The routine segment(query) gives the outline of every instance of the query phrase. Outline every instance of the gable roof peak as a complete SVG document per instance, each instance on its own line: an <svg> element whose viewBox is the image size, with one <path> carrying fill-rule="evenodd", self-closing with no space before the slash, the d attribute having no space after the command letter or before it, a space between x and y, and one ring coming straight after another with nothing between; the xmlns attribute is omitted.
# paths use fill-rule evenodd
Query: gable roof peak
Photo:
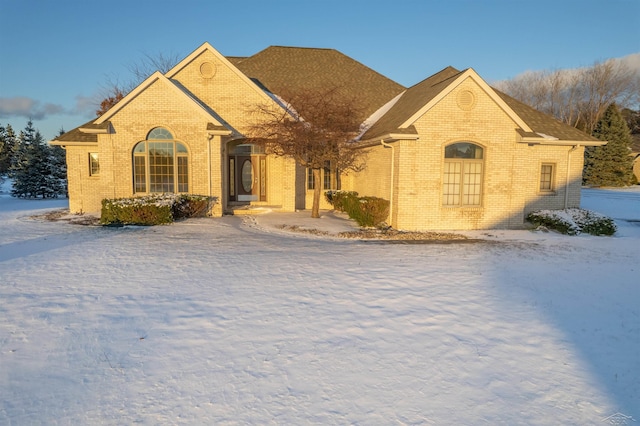
<svg viewBox="0 0 640 426"><path fill-rule="evenodd" d="M139 85L125 96L102 115L93 121L93 124L98 125L102 124L107 121L139 95L155 84L162 84L179 97L185 99L194 106L197 111L210 121L214 121L217 125L221 125L217 116L198 100L194 97L178 83L171 80L160 72L156 71Z"/></svg>

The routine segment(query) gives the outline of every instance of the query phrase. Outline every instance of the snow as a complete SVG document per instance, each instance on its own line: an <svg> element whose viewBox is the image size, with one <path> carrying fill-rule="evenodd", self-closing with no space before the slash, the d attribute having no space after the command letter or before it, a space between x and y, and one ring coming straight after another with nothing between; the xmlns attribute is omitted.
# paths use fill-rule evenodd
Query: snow
<svg viewBox="0 0 640 426"><path fill-rule="evenodd" d="M31 219L33 215L68 206L66 200L19 200L0 193L0 424L396 424L400 425L467 424L549 425L564 424L634 424L640 421L640 187L623 190L584 189L582 207L614 217L619 230L613 238L526 231L475 231L462 233L482 240L474 243L400 244L346 240L279 229L284 224L336 233L356 226L342 216L323 211L321 219L310 219L307 212L210 219L192 219L166 226L107 228Z"/></svg>

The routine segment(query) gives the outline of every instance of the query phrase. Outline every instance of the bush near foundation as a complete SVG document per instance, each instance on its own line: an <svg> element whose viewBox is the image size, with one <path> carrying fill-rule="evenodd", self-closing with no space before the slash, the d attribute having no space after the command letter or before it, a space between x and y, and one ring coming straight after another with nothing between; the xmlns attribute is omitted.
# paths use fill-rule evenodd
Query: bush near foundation
<svg viewBox="0 0 640 426"><path fill-rule="evenodd" d="M326 191L325 196L326 200L334 207L334 209L342 212L346 212L349 210L349 206L358 202L358 193L354 191L331 190L333 191Z"/></svg>
<svg viewBox="0 0 640 426"><path fill-rule="evenodd" d="M100 223L104 225L140 225L147 226L171 223L179 219L194 217L205 217L208 211L211 201L210 197L184 194L179 195L173 194L163 194L141 197L114 199L106 199L102 201L102 207Z"/></svg>
<svg viewBox="0 0 640 426"><path fill-rule="evenodd" d="M204 196L184 194L177 196L172 208L174 219L176 220L184 218L201 217L206 217L210 209L212 200L208 197Z"/></svg>
<svg viewBox="0 0 640 426"><path fill-rule="evenodd" d="M389 211L389 201L378 197L360 197L357 203L349 206L348 214L353 219L362 227L377 227L384 223L387 218Z"/></svg>
<svg viewBox="0 0 640 426"><path fill-rule="evenodd" d="M581 233L586 233L597 236L604 235L612 235L616 233L617 228L613 219L592 211L576 208L571 209L557 210L543 210L532 212L528 214L526 220L536 226L543 226L568 235L577 235Z"/></svg>
<svg viewBox="0 0 640 426"><path fill-rule="evenodd" d="M388 216L389 212L389 201L381 198L368 196L358 197L358 193L353 191L327 191L325 194L326 199L337 210L345 212L362 227L377 227L384 223Z"/></svg>

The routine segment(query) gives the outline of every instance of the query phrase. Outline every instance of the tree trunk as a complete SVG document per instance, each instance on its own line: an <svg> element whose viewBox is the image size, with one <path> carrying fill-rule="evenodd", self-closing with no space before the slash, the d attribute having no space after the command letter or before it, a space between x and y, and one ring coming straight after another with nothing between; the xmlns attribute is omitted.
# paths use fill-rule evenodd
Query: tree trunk
<svg viewBox="0 0 640 426"><path fill-rule="evenodd" d="M320 200L323 184L321 180L321 169L313 169L314 190L313 195L313 200L311 216L313 218L320 218L319 212Z"/></svg>

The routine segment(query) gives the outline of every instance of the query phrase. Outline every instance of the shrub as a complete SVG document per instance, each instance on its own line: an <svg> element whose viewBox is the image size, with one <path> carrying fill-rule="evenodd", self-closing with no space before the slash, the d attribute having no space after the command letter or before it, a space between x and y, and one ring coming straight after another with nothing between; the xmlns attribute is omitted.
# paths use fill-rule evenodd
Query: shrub
<svg viewBox="0 0 640 426"><path fill-rule="evenodd" d="M122 225L126 224L143 225L155 225L173 222L173 217L170 204L162 204L157 202L157 200L145 197L136 199L106 199L102 201L102 207L100 223L104 225Z"/></svg>
<svg viewBox="0 0 640 426"><path fill-rule="evenodd" d="M334 207L334 209L342 212L346 212L352 204L358 203L358 193L354 191L349 191L333 190L331 191L326 191L325 196L326 200Z"/></svg>
<svg viewBox="0 0 640 426"><path fill-rule="evenodd" d="M389 212L389 201L381 198L373 197L359 197L357 203L353 203L348 206L349 210L347 212L351 218L357 222L359 226L366 227L376 227L385 222Z"/></svg>
<svg viewBox="0 0 640 426"><path fill-rule="evenodd" d="M211 198L203 196L163 194L142 197L115 199L106 199L102 201L102 207L100 223L104 225L154 225L171 223L177 219L201 216L205 216L209 209Z"/></svg>
<svg viewBox="0 0 640 426"><path fill-rule="evenodd" d="M175 220L193 217L204 217L209 213L211 201L209 197L204 196L183 194L178 196L177 196L173 206L173 216Z"/></svg>
<svg viewBox="0 0 640 426"><path fill-rule="evenodd" d="M577 235L581 233L587 233L593 235L613 235L617 229L613 219L592 211L575 208L571 209L559 210L543 210L532 212L528 214L526 220L536 226L544 226L564 234L571 235Z"/></svg>
<svg viewBox="0 0 640 426"><path fill-rule="evenodd" d="M389 211L389 201L381 198L368 196L362 197L358 197L358 193L354 191L346 191L336 190L325 192L325 196L328 202L333 206L335 210L345 212L362 227L373 227L381 225L387 218Z"/></svg>
<svg viewBox="0 0 640 426"><path fill-rule="evenodd" d="M582 214L575 214L574 217L575 222L581 227L581 232L597 236L602 235L613 235L617 229L614 220L598 213L587 210L575 209Z"/></svg>

